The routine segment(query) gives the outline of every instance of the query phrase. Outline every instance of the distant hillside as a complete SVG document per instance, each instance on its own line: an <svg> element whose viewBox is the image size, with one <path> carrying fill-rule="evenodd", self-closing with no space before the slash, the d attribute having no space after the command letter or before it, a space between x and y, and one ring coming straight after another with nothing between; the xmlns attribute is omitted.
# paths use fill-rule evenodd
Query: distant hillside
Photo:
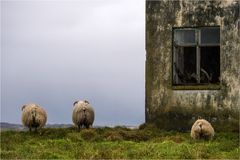
<svg viewBox="0 0 240 160"><path fill-rule="evenodd" d="M22 125L18 124L14 124L3 122L1 122L0 125L0 129L3 130L24 130L24 127Z"/></svg>
<svg viewBox="0 0 240 160"><path fill-rule="evenodd" d="M28 130L27 128L20 124L16 124L4 122L0 122L0 130L12 130L17 131ZM75 126L72 124L48 124L43 128L67 128ZM137 126L118 126L121 127L132 129L136 129L139 127ZM101 128L106 126L92 126L95 128ZM107 126L111 128L115 127L117 126Z"/></svg>
<svg viewBox="0 0 240 160"><path fill-rule="evenodd" d="M0 130L13 130L18 131L19 129L19 131L23 130L27 130L27 128L20 124L14 124L5 122L1 122L0 125ZM44 127L47 128L66 128L71 127L74 125L70 124L48 124Z"/></svg>

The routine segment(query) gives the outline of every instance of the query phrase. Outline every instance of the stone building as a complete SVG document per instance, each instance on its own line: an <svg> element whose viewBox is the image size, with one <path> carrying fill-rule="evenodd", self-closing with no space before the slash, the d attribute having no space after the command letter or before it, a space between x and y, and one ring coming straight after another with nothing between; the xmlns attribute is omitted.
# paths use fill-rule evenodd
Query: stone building
<svg viewBox="0 0 240 160"><path fill-rule="evenodd" d="M240 1L236 0L197 1L191 0L164 0L158 1L146 0L146 93L145 104L146 122L154 123L162 129L171 130L189 130L193 122L200 116L206 119L212 123L216 130L239 130L240 85Z"/></svg>

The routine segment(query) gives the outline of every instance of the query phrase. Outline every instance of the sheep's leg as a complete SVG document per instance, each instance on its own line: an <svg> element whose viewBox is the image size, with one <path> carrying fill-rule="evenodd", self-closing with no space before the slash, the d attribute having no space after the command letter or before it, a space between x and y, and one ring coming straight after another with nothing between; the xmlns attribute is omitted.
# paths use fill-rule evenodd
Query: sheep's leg
<svg viewBox="0 0 240 160"><path fill-rule="evenodd" d="M79 132L81 127L79 124L78 127L77 131Z"/></svg>
<svg viewBox="0 0 240 160"><path fill-rule="evenodd" d="M29 132L31 132L31 127L29 127Z"/></svg>
<svg viewBox="0 0 240 160"><path fill-rule="evenodd" d="M36 126L34 131L37 132L37 128Z"/></svg>
<svg viewBox="0 0 240 160"><path fill-rule="evenodd" d="M91 124L87 124L86 127L87 129L92 128L92 125Z"/></svg>

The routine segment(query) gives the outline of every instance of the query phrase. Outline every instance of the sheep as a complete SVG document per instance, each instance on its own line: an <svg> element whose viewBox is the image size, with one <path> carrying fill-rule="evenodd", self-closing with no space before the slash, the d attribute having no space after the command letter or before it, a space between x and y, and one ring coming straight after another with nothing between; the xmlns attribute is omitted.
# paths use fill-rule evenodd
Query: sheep
<svg viewBox="0 0 240 160"><path fill-rule="evenodd" d="M73 112L72 115L72 120L74 124L78 127L78 132L82 126L85 126L87 128L91 127L94 121L94 111L92 107L87 100L82 100L84 101L78 101L74 102L73 106L74 106Z"/></svg>
<svg viewBox="0 0 240 160"><path fill-rule="evenodd" d="M214 130L212 126L207 120L203 119L199 118L201 119L196 120L191 129L191 137L194 139L203 139L208 140L213 138L214 134Z"/></svg>
<svg viewBox="0 0 240 160"><path fill-rule="evenodd" d="M31 132L32 128L35 128L35 133L37 130L37 128L41 128L45 126L47 119L47 114L44 109L39 106L40 105L34 104L27 104L22 107L22 122L24 126L28 127L30 132Z"/></svg>

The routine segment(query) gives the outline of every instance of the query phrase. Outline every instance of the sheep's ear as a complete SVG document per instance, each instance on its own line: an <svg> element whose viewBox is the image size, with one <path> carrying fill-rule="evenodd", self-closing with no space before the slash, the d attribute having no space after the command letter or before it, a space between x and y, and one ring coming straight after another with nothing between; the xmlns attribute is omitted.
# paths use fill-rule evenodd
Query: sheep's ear
<svg viewBox="0 0 240 160"><path fill-rule="evenodd" d="M75 101L73 104L73 106L76 106L74 105L80 101Z"/></svg>
<svg viewBox="0 0 240 160"><path fill-rule="evenodd" d="M85 100L83 101L88 104L89 104L89 101Z"/></svg>
<svg viewBox="0 0 240 160"><path fill-rule="evenodd" d="M26 106L25 104L24 107L23 105L21 110L23 111Z"/></svg>

